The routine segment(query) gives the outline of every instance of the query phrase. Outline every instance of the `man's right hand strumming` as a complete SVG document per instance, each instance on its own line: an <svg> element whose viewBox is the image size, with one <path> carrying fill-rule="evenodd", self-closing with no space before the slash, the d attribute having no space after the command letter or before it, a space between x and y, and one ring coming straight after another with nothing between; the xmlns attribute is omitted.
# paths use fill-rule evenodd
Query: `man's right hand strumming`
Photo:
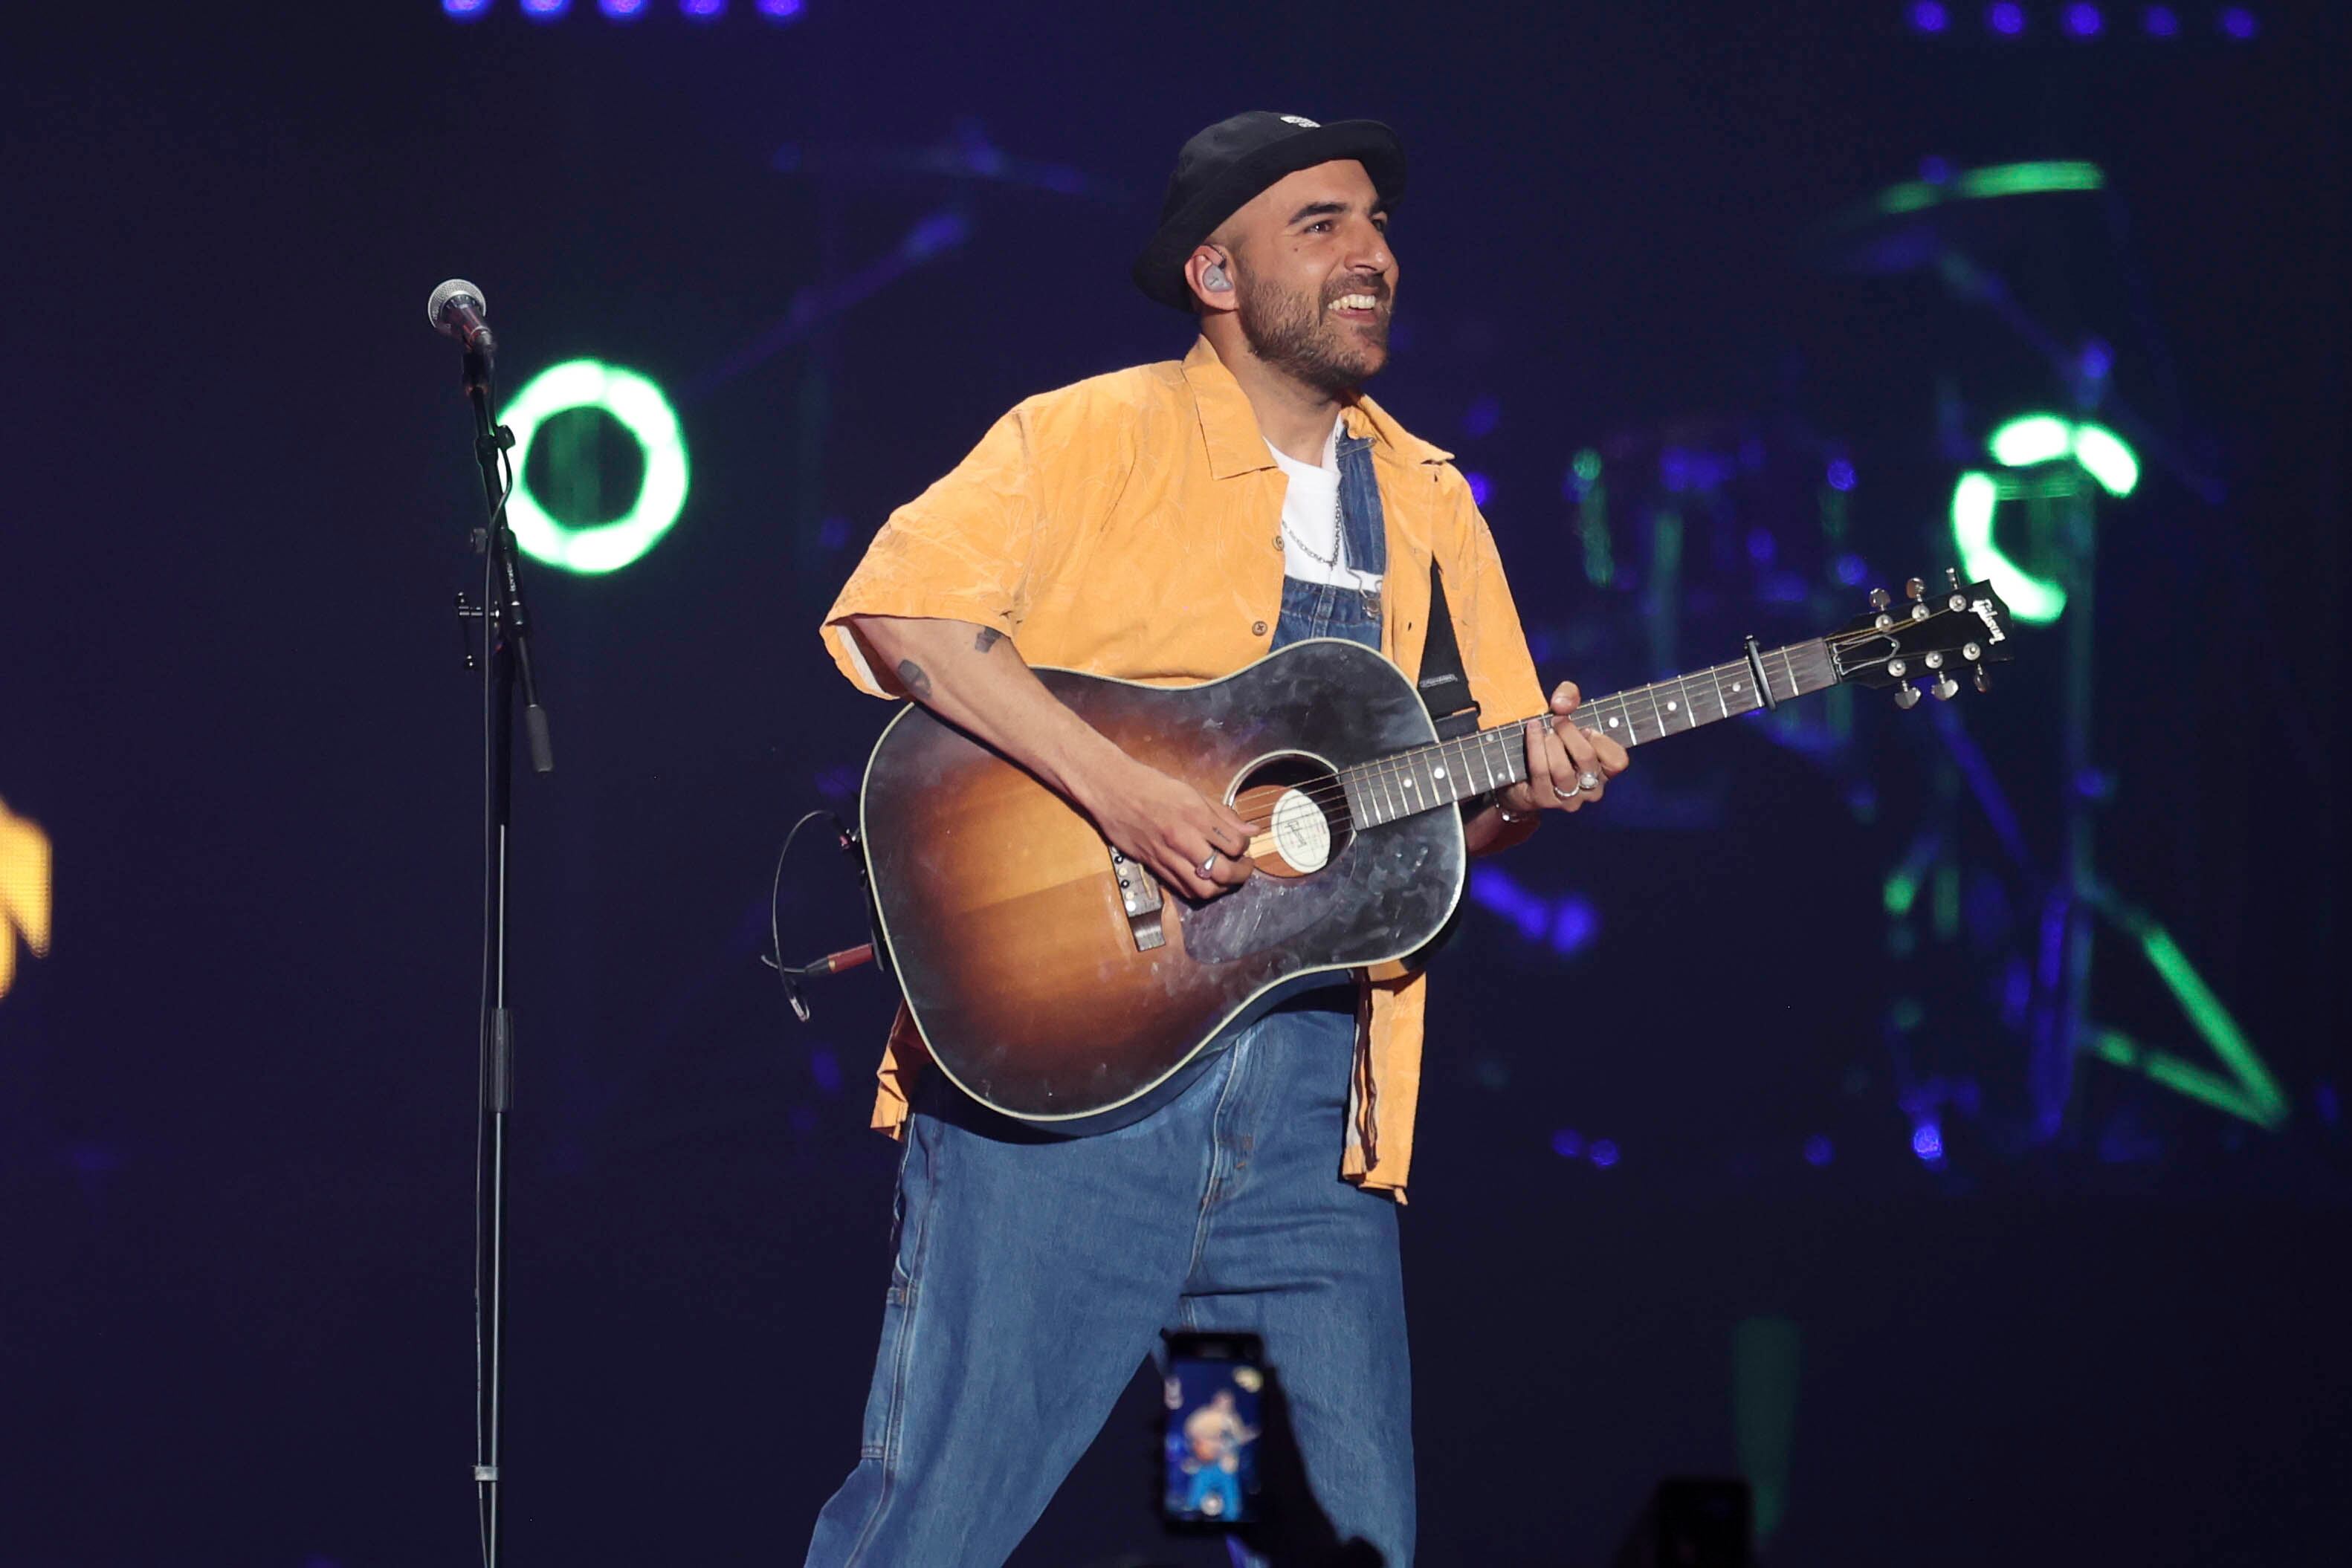
<svg viewBox="0 0 2352 1568"><path fill-rule="evenodd" d="M999 629L955 620L855 615L846 624L866 647L875 670L890 670L909 696L1021 765L1094 821L1106 838L1126 855L1148 867L1166 885L1195 900L1213 897L1245 881L1254 868L1244 856L1252 831L1240 814L1176 778L1130 757L1052 696Z"/></svg>
<svg viewBox="0 0 2352 1568"><path fill-rule="evenodd" d="M1197 899L1214 896L1246 880L1254 868L1244 854L1252 835L1248 823L1234 810L1181 780L1121 754L1127 768L1079 803L1114 845L1150 868L1164 883Z"/></svg>

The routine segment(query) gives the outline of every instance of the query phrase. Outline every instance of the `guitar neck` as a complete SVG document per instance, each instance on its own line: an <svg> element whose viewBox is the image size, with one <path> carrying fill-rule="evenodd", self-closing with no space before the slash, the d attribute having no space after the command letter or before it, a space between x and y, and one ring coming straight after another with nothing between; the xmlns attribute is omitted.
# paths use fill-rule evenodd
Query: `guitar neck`
<svg viewBox="0 0 2352 1568"><path fill-rule="evenodd" d="M1339 775L1350 815L1360 826L1376 826L1522 781L1528 777L1523 720L1343 768ZM1570 722L1631 747L1769 706L1766 693L1757 689L1758 667L1744 658L1643 686L1584 701ZM1764 651L1758 661L1771 703L1801 696L1838 684L1836 667L1824 639Z"/></svg>

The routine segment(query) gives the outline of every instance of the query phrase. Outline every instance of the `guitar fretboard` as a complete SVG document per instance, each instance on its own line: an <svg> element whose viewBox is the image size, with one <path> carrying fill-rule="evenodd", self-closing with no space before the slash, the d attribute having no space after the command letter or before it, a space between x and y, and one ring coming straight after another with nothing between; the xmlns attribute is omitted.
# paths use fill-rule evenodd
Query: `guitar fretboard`
<svg viewBox="0 0 2352 1568"><path fill-rule="evenodd" d="M1376 826L1522 781L1528 776L1522 720L1344 768L1339 775L1349 815L1360 826ZM1570 721L1581 729L1608 736L1628 747L1758 710L1767 705L1746 658L1583 702ZM1837 684L1837 670L1825 641L1818 639L1760 653L1761 670L1774 701L1804 695Z"/></svg>

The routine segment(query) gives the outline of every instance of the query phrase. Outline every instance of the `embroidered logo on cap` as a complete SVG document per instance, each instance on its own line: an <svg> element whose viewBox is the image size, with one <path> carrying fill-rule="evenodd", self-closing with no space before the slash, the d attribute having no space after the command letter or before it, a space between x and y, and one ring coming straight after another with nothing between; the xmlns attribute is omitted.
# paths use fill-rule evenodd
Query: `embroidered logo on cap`
<svg viewBox="0 0 2352 1568"><path fill-rule="evenodd" d="M1276 117L1284 122L1306 129L1319 129L1319 122L1302 116L1284 114Z"/></svg>

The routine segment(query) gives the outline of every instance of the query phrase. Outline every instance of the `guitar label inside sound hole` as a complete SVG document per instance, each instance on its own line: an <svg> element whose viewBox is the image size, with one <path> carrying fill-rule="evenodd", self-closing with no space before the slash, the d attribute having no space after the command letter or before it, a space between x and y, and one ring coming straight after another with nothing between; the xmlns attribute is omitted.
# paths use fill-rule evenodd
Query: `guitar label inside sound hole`
<svg viewBox="0 0 2352 1568"><path fill-rule="evenodd" d="M1321 809L1299 789L1286 789L1274 806L1271 825L1276 851L1290 866L1302 874L1320 870L1329 860L1332 844L1330 827Z"/></svg>

